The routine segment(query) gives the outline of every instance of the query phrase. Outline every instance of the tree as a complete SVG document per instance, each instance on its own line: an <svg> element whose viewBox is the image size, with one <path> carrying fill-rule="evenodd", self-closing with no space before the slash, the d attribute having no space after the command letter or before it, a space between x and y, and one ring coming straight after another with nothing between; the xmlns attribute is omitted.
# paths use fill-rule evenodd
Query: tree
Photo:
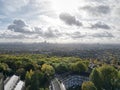
<svg viewBox="0 0 120 90"><path fill-rule="evenodd" d="M69 69L68 70L68 65L64 63L59 63L61 64L57 65L56 70L56 72L60 74L63 73L67 72Z"/></svg>
<svg viewBox="0 0 120 90"><path fill-rule="evenodd" d="M113 83L117 78L118 73L116 69L114 67L107 65L103 65L103 66L99 68L99 70L101 73L103 81L103 88L107 90L112 90L113 86L114 88L114 83ZM97 77L97 79L98 79L98 78Z"/></svg>
<svg viewBox="0 0 120 90"><path fill-rule="evenodd" d="M25 63L25 67L24 67L26 71L34 70L35 68L33 64L34 63L27 62L29 63Z"/></svg>
<svg viewBox="0 0 120 90"><path fill-rule="evenodd" d="M82 86L82 90L97 90L97 89L94 84L95 83L90 82L92 81L86 81L88 82L83 82Z"/></svg>
<svg viewBox="0 0 120 90"><path fill-rule="evenodd" d="M102 77L100 72L95 68L96 69L93 69L90 75L90 79L94 84L96 86L97 90L102 90Z"/></svg>
<svg viewBox="0 0 120 90"><path fill-rule="evenodd" d="M120 90L120 71L119 70L116 80L115 78L112 82L113 87L112 85L112 90Z"/></svg>
<svg viewBox="0 0 120 90"><path fill-rule="evenodd" d="M43 64L41 68L42 72L43 72L48 76L53 76L55 72L54 68L50 65L46 64Z"/></svg>
<svg viewBox="0 0 120 90"><path fill-rule="evenodd" d="M25 73L26 73L24 68L19 68L16 72L17 75L20 76L20 77L23 81L25 78Z"/></svg>
<svg viewBox="0 0 120 90"><path fill-rule="evenodd" d="M34 73L31 69L30 71L27 71L25 78L25 86L28 87L31 83L31 78Z"/></svg>
<svg viewBox="0 0 120 90"><path fill-rule="evenodd" d="M7 64L5 63L0 63L0 72L4 72L5 71L9 68Z"/></svg>
<svg viewBox="0 0 120 90"><path fill-rule="evenodd" d="M120 70L118 73L118 76L115 87L119 90L120 88Z"/></svg>
<svg viewBox="0 0 120 90"><path fill-rule="evenodd" d="M19 60L15 62L15 65L16 69L20 69L18 68L22 67L22 60Z"/></svg>
<svg viewBox="0 0 120 90"><path fill-rule="evenodd" d="M10 69L8 65L5 63L0 63L0 72L1 72L6 76L11 75L9 73Z"/></svg>
<svg viewBox="0 0 120 90"><path fill-rule="evenodd" d="M82 72L88 71L86 70L88 69L87 66L82 62L80 61L72 65L72 67L73 71L74 71L80 74Z"/></svg>
<svg viewBox="0 0 120 90"><path fill-rule="evenodd" d="M118 71L112 66L108 65L104 65L98 68L93 69L93 70L90 76L90 79L94 84L97 88L99 90L105 89L106 90L115 90L117 86L118 88L119 86L119 79L120 81Z"/></svg>
<svg viewBox="0 0 120 90"><path fill-rule="evenodd" d="M39 90L39 72L35 71L31 78L31 83L30 90Z"/></svg>

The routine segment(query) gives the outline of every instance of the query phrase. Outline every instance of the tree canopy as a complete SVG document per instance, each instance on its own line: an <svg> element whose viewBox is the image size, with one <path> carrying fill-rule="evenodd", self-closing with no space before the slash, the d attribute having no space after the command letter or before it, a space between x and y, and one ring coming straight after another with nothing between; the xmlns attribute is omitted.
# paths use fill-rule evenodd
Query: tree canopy
<svg viewBox="0 0 120 90"><path fill-rule="evenodd" d="M92 81L86 81L88 82L83 82L82 86L82 90L97 90L97 89L94 84L95 83L90 82Z"/></svg>

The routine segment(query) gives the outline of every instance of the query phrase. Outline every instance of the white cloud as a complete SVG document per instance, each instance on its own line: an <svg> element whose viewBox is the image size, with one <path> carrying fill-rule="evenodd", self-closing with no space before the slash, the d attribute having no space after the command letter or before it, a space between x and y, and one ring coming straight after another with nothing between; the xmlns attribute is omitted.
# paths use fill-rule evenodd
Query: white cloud
<svg viewBox="0 0 120 90"><path fill-rule="evenodd" d="M0 38L5 39L12 39L10 40L15 39L24 39L25 37L25 35L18 33L12 32L14 31L5 30L2 32L0 32Z"/></svg>
<svg viewBox="0 0 120 90"><path fill-rule="evenodd" d="M92 42L97 42L97 40L103 40L103 37L106 38L105 42L110 41L108 37L112 37L112 40L117 42L119 34L120 22L120 17L119 19L120 13L120 0L101 0L103 1L97 0L10 0L4 1L6 0L0 0L0 26L1 31L0 36L1 40L3 38L5 39L10 38L14 41L15 37L18 39L22 40L35 39L32 41L39 41L44 40L46 39L54 42L54 40L59 41L73 42L77 40L80 42L88 42L92 37ZM8 25L8 29L6 33L5 31L7 30L1 30L7 28Z"/></svg>
<svg viewBox="0 0 120 90"><path fill-rule="evenodd" d="M0 4L2 8L1 9L5 10L4 14L5 13L8 14L12 12L12 13L16 11L21 9L23 7L28 4L29 0L11 0L3 1L5 0L0 0L0 3L2 4ZM5 9L3 9L3 8L4 8Z"/></svg>

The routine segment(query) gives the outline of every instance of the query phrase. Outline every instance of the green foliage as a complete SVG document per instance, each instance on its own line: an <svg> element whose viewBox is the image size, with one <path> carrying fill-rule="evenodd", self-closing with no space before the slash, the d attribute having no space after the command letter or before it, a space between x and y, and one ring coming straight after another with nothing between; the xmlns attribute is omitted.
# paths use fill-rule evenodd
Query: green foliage
<svg viewBox="0 0 120 90"><path fill-rule="evenodd" d="M43 72L48 76L53 76L55 72L54 68L50 65L46 64L43 64L41 68L42 73Z"/></svg>
<svg viewBox="0 0 120 90"><path fill-rule="evenodd" d="M116 88L118 90L120 89L120 70L118 73L118 78L117 78L115 82L114 80L115 84L114 82L114 88Z"/></svg>
<svg viewBox="0 0 120 90"><path fill-rule="evenodd" d="M25 78L25 85L27 88L30 84L31 86L31 78L34 73L31 69L30 71L27 71Z"/></svg>
<svg viewBox="0 0 120 90"><path fill-rule="evenodd" d="M71 69L72 67L72 70L80 74L82 72L83 72L87 71L88 67L86 66L87 65L82 62L80 60L79 62L72 64Z"/></svg>
<svg viewBox="0 0 120 90"><path fill-rule="evenodd" d="M61 72L61 74L65 72L76 71L75 69L71 69L71 68L74 63L76 67L74 68L77 68L77 72L81 72L86 71L89 64L89 61L87 60L83 60L77 57L65 57L53 56L37 54L20 54L18 55L0 55L0 72L4 72L3 73L5 77L10 76L14 74L15 74L21 77L22 80L26 80L25 81L26 90L30 90L32 87L36 86L36 88L47 90L47 89L49 85L50 80L51 80L55 73L60 74ZM77 63L79 62L83 64L81 64ZM36 72L37 70L37 74ZM36 81L38 82L35 82Z"/></svg>
<svg viewBox="0 0 120 90"><path fill-rule="evenodd" d="M95 83L93 83L89 81L85 82L83 82L82 86L82 90L97 90L97 89L94 84Z"/></svg>
<svg viewBox="0 0 120 90"><path fill-rule="evenodd" d="M93 82L98 89L99 90L105 89L106 90L117 90L118 87L119 89L118 90L120 89L119 84L120 86L120 82L119 75L117 69L116 70L113 66L107 65L103 65L103 66L93 70L90 76L91 81Z"/></svg>
<svg viewBox="0 0 120 90"><path fill-rule="evenodd" d="M99 72L96 68L94 69L93 69L90 75L90 79L95 85L97 89L98 90L102 90L102 86L103 80L102 79L101 72Z"/></svg>
<svg viewBox="0 0 120 90"><path fill-rule="evenodd" d="M23 80L25 79L25 75L26 73L24 68L19 68L18 70L17 68L16 75L19 75L22 81Z"/></svg>
<svg viewBox="0 0 120 90"><path fill-rule="evenodd" d="M57 65L56 69L56 73L61 74L69 71L69 66L68 65L64 63L61 63Z"/></svg>
<svg viewBox="0 0 120 90"><path fill-rule="evenodd" d="M46 75L42 72L38 70L33 72L31 69L30 71L26 73L25 83L26 89L27 90L38 90L40 89L43 90L41 89L45 90L43 89L49 85L46 86L47 81L48 82Z"/></svg>
<svg viewBox="0 0 120 90"><path fill-rule="evenodd" d="M39 72L35 71L31 78L31 83L30 90L39 90Z"/></svg>
<svg viewBox="0 0 120 90"><path fill-rule="evenodd" d="M112 90L113 86L112 82L117 78L117 73L118 73L116 69L114 67L106 65L104 65L98 69L100 70L102 76L103 82L103 88L104 88L108 90Z"/></svg>
<svg viewBox="0 0 120 90"><path fill-rule="evenodd" d="M0 63L0 72L6 71L8 69L8 65L5 63Z"/></svg>

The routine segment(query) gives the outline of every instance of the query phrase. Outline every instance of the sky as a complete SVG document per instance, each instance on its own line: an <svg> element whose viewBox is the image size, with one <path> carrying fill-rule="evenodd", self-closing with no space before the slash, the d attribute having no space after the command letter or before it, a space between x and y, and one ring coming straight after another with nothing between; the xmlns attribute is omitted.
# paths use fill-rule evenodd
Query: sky
<svg viewBox="0 0 120 90"><path fill-rule="evenodd" d="M0 42L24 42L28 43L39 42L43 42L45 41L53 43L120 43L120 0L0 0Z"/></svg>

